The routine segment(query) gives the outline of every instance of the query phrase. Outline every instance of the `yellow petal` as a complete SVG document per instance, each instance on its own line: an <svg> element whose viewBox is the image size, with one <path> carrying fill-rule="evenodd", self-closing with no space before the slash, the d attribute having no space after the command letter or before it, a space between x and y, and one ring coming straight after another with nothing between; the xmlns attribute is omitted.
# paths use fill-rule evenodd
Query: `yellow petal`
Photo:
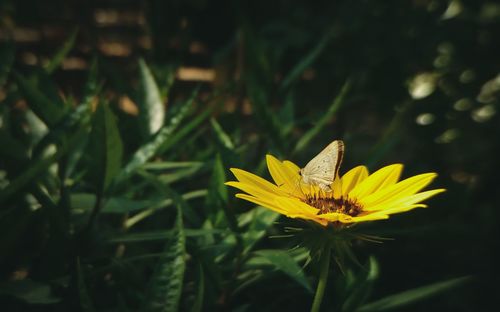
<svg viewBox="0 0 500 312"><path fill-rule="evenodd" d="M431 190L424 192L419 193L409 196L402 197L387 203L382 203L372 207L363 207L363 210L368 211L375 211L379 210L383 212L393 209L396 209L400 207L409 206L418 203L435 195L441 193L445 191L445 189L434 189L436 190Z"/></svg>
<svg viewBox="0 0 500 312"><path fill-rule="evenodd" d="M355 222L362 222L387 219L390 217L388 215L384 214L367 214L369 215L361 216L357 216L352 218L352 221Z"/></svg>
<svg viewBox="0 0 500 312"><path fill-rule="evenodd" d="M268 168L271 175L277 186L278 186L286 192L290 194L298 194L300 190L299 183L299 175L292 170L287 166L273 156L271 155L266 155L266 159Z"/></svg>
<svg viewBox="0 0 500 312"><path fill-rule="evenodd" d="M380 217L388 218L388 215L400 213L405 212L412 210L416 208L425 208L428 206L424 204L412 204L414 205L410 205L400 206L396 208L388 209L375 212L362 217L376 218L372 220L375 220Z"/></svg>
<svg viewBox="0 0 500 312"><path fill-rule="evenodd" d="M299 167L294 163L290 161L286 160L282 163L293 173L298 177L299 175L300 167Z"/></svg>
<svg viewBox="0 0 500 312"><path fill-rule="evenodd" d="M286 215L286 211L282 209L274 203L274 201L262 199L263 198L258 198L245 194L240 193L235 195L238 198L246 200L254 203L258 205L269 209L279 213L282 214Z"/></svg>
<svg viewBox="0 0 500 312"><path fill-rule="evenodd" d="M353 222L353 217L350 216L342 213L337 213L334 212L330 213L320 214L319 217L326 220L330 222L334 222L351 223Z"/></svg>
<svg viewBox="0 0 500 312"><path fill-rule="evenodd" d="M338 198L342 197L343 193L342 192L342 179L337 176L334 180L330 187L332 189L334 198Z"/></svg>
<svg viewBox="0 0 500 312"><path fill-rule="evenodd" d="M372 207L381 204L388 203L394 200L398 200L400 198L412 195L418 192L426 186L433 181L437 174L433 173L427 173L414 176L406 179L372 194L360 199L361 204L366 207Z"/></svg>
<svg viewBox="0 0 500 312"><path fill-rule="evenodd" d="M248 184L252 184L268 192L273 193L280 194L284 194L283 190L282 190L275 185L264 179L258 176L243 170L235 168L230 168L231 171L239 181Z"/></svg>
<svg viewBox="0 0 500 312"><path fill-rule="evenodd" d="M231 186L239 189L253 196L261 198L271 198L278 195L274 193L267 192L267 191L252 184L242 183L243 182L229 181L231 182L226 182L225 185Z"/></svg>
<svg viewBox="0 0 500 312"><path fill-rule="evenodd" d="M349 193L348 197L355 199L360 199L388 186L395 184L398 180L400 176L403 166L402 164L394 164L382 168L372 174L359 184Z"/></svg>
<svg viewBox="0 0 500 312"><path fill-rule="evenodd" d="M292 217L303 216L308 216L307 219L316 218L319 211L319 209L313 207L294 198L284 197L276 197L275 202L283 207L288 213L287 215Z"/></svg>
<svg viewBox="0 0 500 312"><path fill-rule="evenodd" d="M342 194L344 197L357 185L361 182L368 177L368 171L366 167L364 166L358 166L350 170L345 174L342 176L341 180L342 190Z"/></svg>

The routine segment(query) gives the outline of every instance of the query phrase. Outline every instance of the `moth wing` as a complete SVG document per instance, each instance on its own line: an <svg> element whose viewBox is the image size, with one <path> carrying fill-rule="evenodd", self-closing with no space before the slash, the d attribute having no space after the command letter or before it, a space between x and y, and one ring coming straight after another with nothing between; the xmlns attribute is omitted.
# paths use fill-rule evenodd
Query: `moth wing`
<svg viewBox="0 0 500 312"><path fill-rule="evenodd" d="M335 140L326 147L305 166L302 172L304 176L307 176L309 181L314 181L323 183L327 182L331 183L337 175L342 161L344 150L344 146L343 142L339 140Z"/></svg>

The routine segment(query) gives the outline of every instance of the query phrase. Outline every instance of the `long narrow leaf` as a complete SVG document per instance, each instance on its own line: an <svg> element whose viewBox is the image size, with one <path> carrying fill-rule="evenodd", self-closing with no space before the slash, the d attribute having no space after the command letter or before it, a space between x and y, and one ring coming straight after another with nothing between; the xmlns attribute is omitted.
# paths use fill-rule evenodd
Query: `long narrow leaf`
<svg viewBox="0 0 500 312"><path fill-rule="evenodd" d="M196 285L197 283L197 290L195 295L195 299L193 303L190 311L193 312L201 312L202 310L204 297L205 289L205 273L203 269L203 267L200 262L197 272L198 278Z"/></svg>
<svg viewBox="0 0 500 312"><path fill-rule="evenodd" d="M369 259L367 271L362 273L361 278L357 278L353 287L354 288L347 298L343 303L341 311L346 312L353 311L365 302L370 295L372 291L374 283L377 279L379 274L379 269L377 261L374 257L370 257Z"/></svg>
<svg viewBox="0 0 500 312"><path fill-rule="evenodd" d="M357 312L364 312L387 311L396 309L428 298L462 285L472 279L469 275L464 277L456 278L444 281L409 290L393 295L384 298L367 304L358 309Z"/></svg>
<svg viewBox="0 0 500 312"><path fill-rule="evenodd" d="M0 202L4 202L14 195L21 189L30 183L33 183L40 179L42 175L50 166L78 144L78 143L85 134L84 128L68 139L69 143L51 154L35 160L29 165L28 165L26 170L9 184L0 194Z"/></svg>
<svg viewBox="0 0 500 312"><path fill-rule="evenodd" d="M165 117L165 107L162 100L158 86L150 70L144 60L140 58L139 63L139 75L140 81L139 96L138 100L140 128L143 134L144 138L148 138L158 132L163 125Z"/></svg>
<svg viewBox="0 0 500 312"><path fill-rule="evenodd" d="M345 98L351 87L351 83L349 79L344 83L339 93L335 98L331 105L327 111L323 116L315 125L315 126L305 133L300 139L295 146L294 153L302 151L311 141L315 137L322 132L324 128L331 119L340 108L344 102Z"/></svg>
<svg viewBox="0 0 500 312"><path fill-rule="evenodd" d="M170 140L179 126L184 120L190 112L198 91L195 90L188 101L186 101L178 113L170 119L169 123L161 128L151 141L140 147L134 154L131 159L120 173L117 179L118 181L122 181L134 172L138 168L144 164L155 155L159 152L160 148L166 144L166 142Z"/></svg>
<svg viewBox="0 0 500 312"><path fill-rule="evenodd" d="M92 312L96 311L90 295L88 290L88 286L86 285L84 271L81 265L79 257L76 260L76 285L77 289L80 308L82 312Z"/></svg>
<svg viewBox="0 0 500 312"><path fill-rule="evenodd" d="M23 94L26 98L29 106L38 117L45 123L50 127L56 124L61 118L64 114L64 107L60 107L57 103L53 101L47 96L39 90L35 84L18 73L14 72L14 75L21 90Z"/></svg>
<svg viewBox="0 0 500 312"><path fill-rule="evenodd" d="M258 255L264 258L277 269L281 271L290 277L310 292L312 293L312 289L304 273L301 268L289 254L284 251L280 250L261 250L254 252Z"/></svg>
<svg viewBox="0 0 500 312"><path fill-rule="evenodd" d="M10 72L12 65L14 61L14 46L11 42L3 44L0 47L0 89L4 85Z"/></svg>
<svg viewBox="0 0 500 312"><path fill-rule="evenodd" d="M215 107L209 107L199 114L173 135L170 140L166 141L163 145L159 147L159 152L163 153L175 146L185 138L190 132L194 130L204 121L210 116Z"/></svg>
<svg viewBox="0 0 500 312"><path fill-rule="evenodd" d="M325 48L332 38L332 33L329 29L326 34L320 39L316 46L313 47L303 58L290 72L283 80L281 84L281 89L285 89L287 88L300 77L305 70L312 65L315 60L319 57Z"/></svg>
<svg viewBox="0 0 500 312"><path fill-rule="evenodd" d="M90 169L89 173L94 184L99 192L104 192L108 187L114 177L119 171L121 164L123 149L122 143L116 122L116 118L106 102L99 105L94 117L92 129L90 136L89 147L91 157Z"/></svg>
<svg viewBox="0 0 500 312"><path fill-rule="evenodd" d="M76 38L78 33L78 29L74 29L68 39L66 40L61 48L56 53L48 63L45 67L45 71L50 74L51 73L58 68L64 59L70 51L74 46Z"/></svg>
<svg viewBox="0 0 500 312"><path fill-rule="evenodd" d="M184 280L184 274L186 267L185 258L186 254L185 245L186 242L182 217L181 208L178 206L177 219L173 232L172 239L166 245L164 252L152 277L149 289L146 295L145 302L145 307L144 311L158 311L171 312L178 311Z"/></svg>

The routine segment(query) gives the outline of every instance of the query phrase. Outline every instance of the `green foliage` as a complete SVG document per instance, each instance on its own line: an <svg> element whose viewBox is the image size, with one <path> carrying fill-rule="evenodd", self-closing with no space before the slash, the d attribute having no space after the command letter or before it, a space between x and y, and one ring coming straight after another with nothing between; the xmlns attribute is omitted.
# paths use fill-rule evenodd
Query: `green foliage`
<svg viewBox="0 0 500 312"><path fill-rule="evenodd" d="M373 302L364 305L356 310L360 312L375 311L388 311L397 309L425 299L431 296L435 296L442 292L446 291L459 286L471 280L471 277L460 277L420 287L402 292L397 294L391 295Z"/></svg>
<svg viewBox="0 0 500 312"><path fill-rule="evenodd" d="M490 311L496 308L498 257L493 253L498 221L499 92L498 73L498 6L490 1L467 2L451 1L377 2L331 1L285 5L273 2L142 1L138 4L112 2L106 10L91 4L76 8L72 2L45 1L43 11L37 3L8 0L1 4L0 42L0 235L0 311L304 311L310 309L320 272L319 252L326 244L321 235L330 235L332 253L321 310L326 311ZM228 168L238 167L270 180L265 161L266 153L302 166L333 139L343 139L347 147L340 174L361 163L373 170L390 163L405 163L404 176L424 172L436 172L440 175L433 186L447 188L448 192L428 203L430 208L332 233L238 199L223 183L234 179ZM46 21L45 12L59 12L64 25L85 18L78 27L55 27Z"/></svg>
<svg viewBox="0 0 500 312"><path fill-rule="evenodd" d="M174 226L171 238L166 244L163 254L160 259L157 267L152 276L151 282L145 298L145 311L178 311L180 298L182 293L184 279L184 275L186 267L185 256L185 248L186 240L184 231L184 227L182 219L181 207L178 205L176 222Z"/></svg>
<svg viewBox="0 0 500 312"><path fill-rule="evenodd" d="M140 87L138 103L139 107L139 116L141 120L140 125L144 138L148 138L153 135L163 126L165 114L165 107L161 98L159 89L151 72L144 61L145 60L139 59L140 79Z"/></svg>
<svg viewBox="0 0 500 312"><path fill-rule="evenodd" d="M123 148L115 117L106 102L98 106L92 122L92 129L89 138L89 149L88 154L90 158L88 166L89 168L88 172L90 181L97 191L98 195L104 193L110 185L113 179L117 174L121 167Z"/></svg>

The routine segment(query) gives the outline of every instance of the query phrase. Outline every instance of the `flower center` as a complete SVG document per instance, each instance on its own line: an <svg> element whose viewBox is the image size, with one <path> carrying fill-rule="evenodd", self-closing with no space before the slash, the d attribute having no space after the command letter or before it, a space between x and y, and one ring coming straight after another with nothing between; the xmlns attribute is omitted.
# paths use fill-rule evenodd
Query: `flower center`
<svg viewBox="0 0 500 312"><path fill-rule="evenodd" d="M339 198L327 197L323 197L310 194L312 195L307 195L304 201L306 203L309 205L319 209L318 215L320 214L331 213L333 212L346 214L352 216L356 216L362 212L362 207L356 202L343 197Z"/></svg>

